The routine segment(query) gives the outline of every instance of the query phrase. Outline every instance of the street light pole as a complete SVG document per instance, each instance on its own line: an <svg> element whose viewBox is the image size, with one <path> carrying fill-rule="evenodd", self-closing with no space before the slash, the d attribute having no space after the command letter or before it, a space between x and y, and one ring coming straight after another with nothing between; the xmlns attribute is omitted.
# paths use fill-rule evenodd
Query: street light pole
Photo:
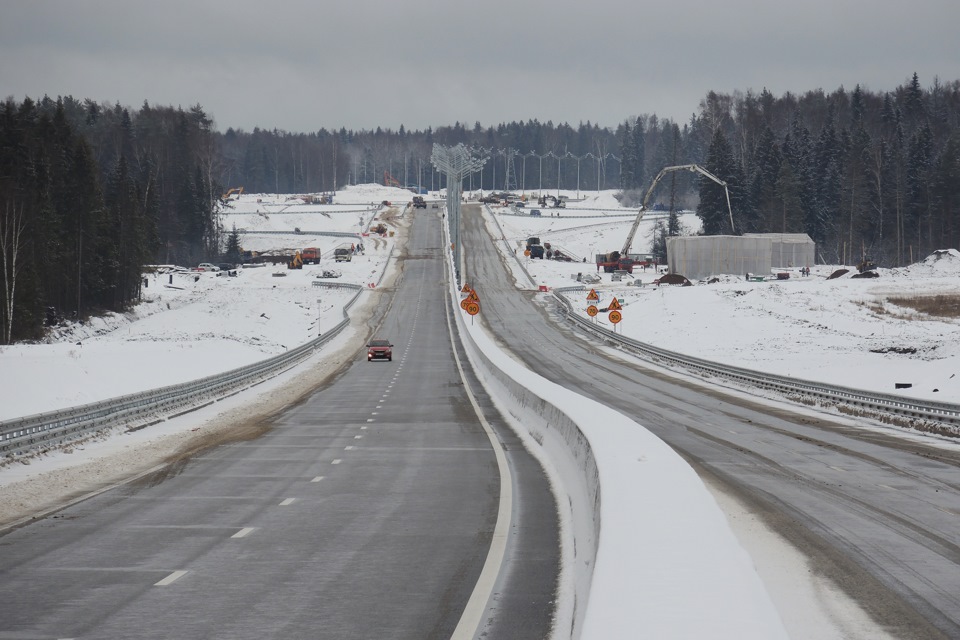
<svg viewBox="0 0 960 640"><path fill-rule="evenodd" d="M438 144L434 144L431 161L438 170L443 171L446 177L447 193L447 206L449 231L453 250L454 267L458 286L460 283L462 250L460 238L461 222L461 201L462 183L465 176L482 168L488 158L483 156L475 157L462 143L452 147L445 147Z"/></svg>

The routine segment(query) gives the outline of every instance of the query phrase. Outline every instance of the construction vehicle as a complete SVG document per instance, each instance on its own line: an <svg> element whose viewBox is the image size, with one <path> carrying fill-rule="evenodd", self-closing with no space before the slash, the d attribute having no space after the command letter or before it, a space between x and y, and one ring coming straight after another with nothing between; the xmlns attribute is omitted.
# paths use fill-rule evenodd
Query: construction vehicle
<svg viewBox="0 0 960 640"><path fill-rule="evenodd" d="M334 249L334 256L335 262L351 262L354 251L353 245L349 245L344 244Z"/></svg>
<svg viewBox="0 0 960 640"><path fill-rule="evenodd" d="M305 264L317 264L320 262L321 254L320 250L315 247L307 247L300 252L302 261Z"/></svg>
<svg viewBox="0 0 960 640"><path fill-rule="evenodd" d="M653 180L645 195L637 215L626 238L621 250L603 254L596 254L595 258L598 270L602 267L604 272L611 273L617 270L622 270L632 273L636 260L630 256L629 252L640 223L648 209L649 201L656 186L665 175L673 172L682 170L700 173L723 187L725 191L731 228L731 232L735 229L727 184L701 166L694 164L682 165L664 167Z"/></svg>
<svg viewBox="0 0 960 640"><path fill-rule="evenodd" d="M539 206L544 207L548 207L548 201L550 201L549 207L553 208L566 208L566 203L563 196L559 198L552 195L544 195L539 198L538 202Z"/></svg>
<svg viewBox="0 0 960 640"><path fill-rule="evenodd" d="M425 199L421 196L418 195L413 197L413 209L420 208L426 209L426 204Z"/></svg>
<svg viewBox="0 0 960 640"><path fill-rule="evenodd" d="M244 188L242 187L235 188L231 188L220 197L223 202L230 200L232 195L236 194L238 200L240 195L242 195Z"/></svg>
<svg viewBox="0 0 960 640"><path fill-rule="evenodd" d="M392 176L389 172L385 170L383 174L384 186L391 186L401 188L401 183Z"/></svg>
<svg viewBox="0 0 960 640"><path fill-rule="evenodd" d="M287 264L288 269L302 269L303 263L302 255L300 251L296 251L292 259L289 260Z"/></svg>

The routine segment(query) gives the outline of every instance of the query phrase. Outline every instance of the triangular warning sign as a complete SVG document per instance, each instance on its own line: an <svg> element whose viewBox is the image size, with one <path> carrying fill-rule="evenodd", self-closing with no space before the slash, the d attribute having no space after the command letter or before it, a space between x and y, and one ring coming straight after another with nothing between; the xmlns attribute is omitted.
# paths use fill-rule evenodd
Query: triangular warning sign
<svg viewBox="0 0 960 640"><path fill-rule="evenodd" d="M461 290L461 293L467 293L471 291L471 290L470 286L466 283L465 282Z"/></svg>
<svg viewBox="0 0 960 640"><path fill-rule="evenodd" d="M621 310L622 306L619 302L616 297L614 297L611 302L608 306L608 309L611 311L617 310Z"/></svg>
<svg viewBox="0 0 960 640"><path fill-rule="evenodd" d="M475 290L471 289L470 292L467 297L466 300L473 302L479 302L479 298Z"/></svg>
<svg viewBox="0 0 960 640"><path fill-rule="evenodd" d="M599 301L599 297L595 290L591 289L587 296L587 300L594 301Z"/></svg>

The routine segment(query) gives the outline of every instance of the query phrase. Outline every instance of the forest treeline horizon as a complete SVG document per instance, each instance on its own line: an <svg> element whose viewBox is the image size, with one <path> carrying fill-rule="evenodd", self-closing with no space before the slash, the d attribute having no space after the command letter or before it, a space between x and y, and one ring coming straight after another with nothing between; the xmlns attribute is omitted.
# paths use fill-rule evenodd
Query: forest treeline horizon
<svg viewBox="0 0 960 640"><path fill-rule="evenodd" d="M227 230L220 225L221 193L242 186L247 193L331 193L347 184L395 181L436 191L446 185L428 161L434 144L465 145L490 154L483 171L465 179L464 189L580 190L617 189L622 205L637 207L655 174L666 166L697 163L727 183L734 215L731 229L723 188L693 173L674 173L660 184L653 198L672 213L660 236L684 233L674 212L695 207L705 234L763 232L806 233L816 242L818 262L852 264L867 256L881 266L901 266L921 259L934 250L960 246L960 81L937 81L925 88L916 74L889 91L815 89L802 94L761 92L707 93L687 122L680 123L651 114L629 115L617 127L532 120L489 125L459 123L420 130L322 128L306 133L267 129L217 131L213 117L198 104L188 108L142 104L138 109L69 96L7 99L0 106L0 344L42 337L45 324L53 319L124 310L141 297L142 265L159 263L189 265L215 260L225 251Z"/></svg>

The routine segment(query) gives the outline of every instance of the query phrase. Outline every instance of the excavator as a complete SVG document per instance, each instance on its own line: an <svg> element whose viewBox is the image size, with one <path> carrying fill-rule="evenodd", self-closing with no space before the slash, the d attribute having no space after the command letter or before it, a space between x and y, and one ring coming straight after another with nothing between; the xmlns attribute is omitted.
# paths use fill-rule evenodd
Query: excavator
<svg viewBox="0 0 960 640"><path fill-rule="evenodd" d="M384 186L391 186L400 188L401 186L400 182L392 176L386 169L383 173Z"/></svg>
<svg viewBox="0 0 960 640"><path fill-rule="evenodd" d="M228 201L233 194L236 194L238 198L243 194L244 188L242 187L235 188L231 188L221 196L221 200L225 202Z"/></svg>
<svg viewBox="0 0 960 640"><path fill-rule="evenodd" d="M683 170L700 173L723 187L725 191L731 228L734 229L734 224L727 183L700 166L695 164L669 166L662 169L654 179L646 192L637 216L632 225L621 250L595 256L598 270L603 267L604 272L611 273L618 270L626 271L632 274L635 261L628 256L634 237L645 214L654 189L663 177L670 173Z"/></svg>

